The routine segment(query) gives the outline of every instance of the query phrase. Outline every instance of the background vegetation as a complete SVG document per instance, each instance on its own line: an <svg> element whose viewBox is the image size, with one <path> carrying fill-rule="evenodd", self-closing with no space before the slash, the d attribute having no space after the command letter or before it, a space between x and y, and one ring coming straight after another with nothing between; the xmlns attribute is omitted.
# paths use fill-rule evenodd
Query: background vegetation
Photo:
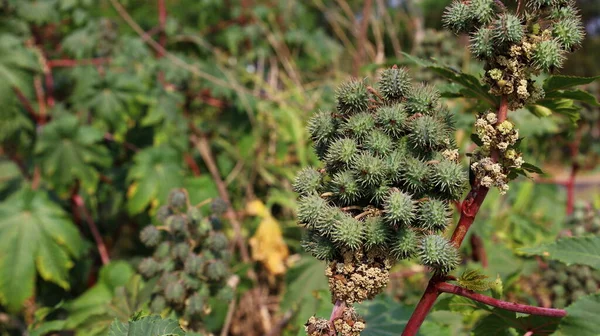
<svg viewBox="0 0 600 336"><path fill-rule="evenodd" d="M105 335L115 318L125 326L130 317L150 313L155 283L144 279L142 261L156 251L140 242L140 234L148 225L167 226L160 207L174 206L168 195L173 188L187 188L186 204L199 210L199 216L210 219L211 230L225 231L231 250L226 280L221 281L231 292L207 295L201 324L175 308L158 310L200 333L228 335L303 335L303 324L313 314L328 316L332 306L322 263L302 252L302 229L296 225L296 204L291 182L299 169L319 163L304 126L313 112L334 108L336 84L350 77L371 77L394 64L407 67L412 78L437 85L457 121L456 140L461 154L472 151L471 126L485 102L456 97L462 87L443 65L481 78L483 67L469 57L468 38L441 31L441 14L449 1L335 0L285 1L229 0L3 0L0 9L0 335ZM596 234L600 230L598 158L600 150L599 86L589 80L586 89L592 93L564 105L517 110L510 115L521 132L524 157L547 172L516 180L505 197L491 191L462 250L464 262L460 269L478 268L491 279L500 279L503 295L522 303L566 306L585 294L598 292L598 276L590 269L570 272L524 248L555 241L558 235ZM541 335L553 333L557 323L501 313L463 298L442 298L423 326L422 335L491 335ZM405 261L394 268L386 294L358 307L367 321L366 335L385 335L401 329L426 285L428 270ZM561 74L591 77L600 74L600 1L578 0L587 34L583 47L570 57ZM192 249L205 243L194 235Z"/></svg>

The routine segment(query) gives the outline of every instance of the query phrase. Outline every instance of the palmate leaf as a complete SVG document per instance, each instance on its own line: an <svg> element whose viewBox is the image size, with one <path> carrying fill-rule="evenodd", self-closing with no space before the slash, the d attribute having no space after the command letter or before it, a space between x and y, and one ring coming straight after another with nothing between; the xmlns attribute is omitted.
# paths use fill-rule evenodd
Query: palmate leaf
<svg viewBox="0 0 600 336"><path fill-rule="evenodd" d="M600 294L596 294L583 297L566 308L567 316L561 320L558 331L553 335L566 336L572 335L583 336L598 336L600 332L598 328L598 313L600 310Z"/></svg>
<svg viewBox="0 0 600 336"><path fill-rule="evenodd" d="M81 125L75 116L66 115L52 121L43 128L36 144L35 152L40 166L44 175L54 188L63 191L68 189L76 179L80 180L85 190L91 193L96 190L99 174L96 167L106 167L110 165L111 159L108 150L101 143L105 133L93 127Z"/></svg>
<svg viewBox="0 0 600 336"><path fill-rule="evenodd" d="M586 265L596 269L600 269L600 236L585 236L581 237L568 237L562 238L555 242L541 245L535 247L523 248L519 249L519 251L528 255L538 255L546 257L553 260L557 260L568 265L575 264Z"/></svg>
<svg viewBox="0 0 600 336"><path fill-rule="evenodd" d="M0 204L0 275L0 301L11 311L18 311L22 306L24 301L34 294L36 274L39 274L44 280L52 282L65 289L69 289L68 272L73 265L73 259L79 257L83 249L81 237L77 229L64 211L50 200L44 192L23 188Z"/></svg>
<svg viewBox="0 0 600 336"><path fill-rule="evenodd" d="M367 321L366 329L360 334L366 336L388 336L395 335L405 327L412 313L412 307L405 306L397 302L391 297L387 295L380 295L373 300L367 301L361 304L358 308L359 313Z"/></svg>
<svg viewBox="0 0 600 336"><path fill-rule="evenodd" d="M137 153L134 158L134 166L130 169L127 179L130 184L127 194L128 200L128 211L132 214L136 214L142 212L148 205L163 202L171 189L182 187L183 183L183 178L182 159L180 153L170 147L163 146L147 148Z"/></svg>
<svg viewBox="0 0 600 336"><path fill-rule="evenodd" d="M29 22L39 25L56 21L58 20L57 0L32 1L22 0L18 2L16 7L17 15Z"/></svg>
<svg viewBox="0 0 600 336"><path fill-rule="evenodd" d="M13 88L21 90L26 96L31 97L33 94L33 75L41 70L34 52L24 47L23 42L14 35L6 34L0 34L0 102L6 103L7 99L11 98L10 101L16 103Z"/></svg>
<svg viewBox="0 0 600 336"><path fill-rule="evenodd" d="M147 316L124 323L117 320L112 323L108 332L108 336L184 336L186 334L176 320L168 319L164 319L156 315L151 316Z"/></svg>

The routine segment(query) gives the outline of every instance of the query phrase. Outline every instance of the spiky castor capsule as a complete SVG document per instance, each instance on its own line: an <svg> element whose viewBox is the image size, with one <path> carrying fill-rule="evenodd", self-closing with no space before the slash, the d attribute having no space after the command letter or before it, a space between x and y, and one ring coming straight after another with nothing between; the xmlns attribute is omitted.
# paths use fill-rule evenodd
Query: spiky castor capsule
<svg viewBox="0 0 600 336"><path fill-rule="evenodd" d="M208 238L207 243L206 241L207 246L210 250L219 252L224 250L228 248L229 241L225 235L221 232L216 232L211 235Z"/></svg>
<svg viewBox="0 0 600 336"><path fill-rule="evenodd" d="M155 249L154 256L154 257L159 258L164 258L170 255L171 243L169 242L163 242Z"/></svg>
<svg viewBox="0 0 600 336"><path fill-rule="evenodd" d="M235 293L233 289L229 286L224 286L226 287L221 288L217 294L217 298L221 300L228 301L226 302L233 300L234 296L235 298Z"/></svg>
<svg viewBox="0 0 600 336"><path fill-rule="evenodd" d="M392 101L396 101L401 99L405 97L408 93L411 87L410 80L408 73L405 69L395 67L393 68L384 70L381 74L378 82L378 86L381 93L385 98Z"/></svg>
<svg viewBox="0 0 600 336"><path fill-rule="evenodd" d="M194 293L188 300L187 305L185 310L185 314L189 316L198 315L196 314L201 314L204 312L205 298L198 294L198 293Z"/></svg>
<svg viewBox="0 0 600 336"><path fill-rule="evenodd" d="M336 128L335 121L331 114L323 111L316 114L312 117L309 120L307 128L313 142L317 145L323 145L329 142L333 137L335 133Z"/></svg>
<svg viewBox="0 0 600 336"><path fill-rule="evenodd" d="M388 196L384 203L384 220L390 225L395 227L404 226L408 226L415 217L415 207L414 202L409 194L398 191L393 191Z"/></svg>
<svg viewBox="0 0 600 336"><path fill-rule="evenodd" d="M465 189L467 182L467 176L460 164L449 160L443 160L432 166L431 180L433 185L449 200L455 200L459 199Z"/></svg>
<svg viewBox="0 0 600 336"><path fill-rule="evenodd" d="M167 224L171 233L176 234L182 234L186 232L187 226L186 218L184 216L180 215L173 215L167 218Z"/></svg>
<svg viewBox="0 0 600 336"><path fill-rule="evenodd" d="M470 49L474 56L479 59L486 59L492 57L494 53L493 42L493 31L488 28L482 27L472 34L470 40Z"/></svg>
<svg viewBox="0 0 600 336"><path fill-rule="evenodd" d="M336 247L333 242L324 237L318 233L314 231L309 230L305 236L302 241L302 246L306 252L310 253L314 257L319 260L331 260L335 258L336 254Z"/></svg>
<svg viewBox="0 0 600 336"><path fill-rule="evenodd" d="M402 170L401 180L406 189L414 193L420 193L424 191L428 188L428 182L430 171L429 166L424 162L416 158L412 157L408 157Z"/></svg>
<svg viewBox="0 0 600 336"><path fill-rule="evenodd" d="M364 144L364 148L380 157L385 157L392 151L395 146L392 139L382 131L374 130L369 134L365 140Z"/></svg>
<svg viewBox="0 0 600 336"><path fill-rule="evenodd" d="M332 241L340 246L346 247L352 250L355 250L359 248L363 240L364 236L363 231L364 231L363 224L359 221L351 216L345 215L335 221L335 230L332 231Z"/></svg>
<svg viewBox="0 0 600 336"><path fill-rule="evenodd" d="M451 212L448 203L444 201L434 199L430 199L420 203L418 213L418 226L424 230L433 231L441 231L445 230L449 223L449 220L451 216Z"/></svg>
<svg viewBox="0 0 600 336"><path fill-rule="evenodd" d="M472 22L472 15L470 11L469 6L463 1L454 0L451 5L447 7L443 15L442 20L445 26L449 28L452 31L457 34L461 33L466 32L471 28Z"/></svg>
<svg viewBox="0 0 600 336"><path fill-rule="evenodd" d="M211 262L206 266L206 275L210 280L217 281L222 279L226 276L227 272L227 268L223 261L219 260L215 260Z"/></svg>
<svg viewBox="0 0 600 336"><path fill-rule="evenodd" d="M423 238L418 248L418 255L422 264L431 268L437 273L441 274L445 274L457 267L460 261L460 256L458 251L449 241L442 237L437 235L428 235Z"/></svg>
<svg viewBox="0 0 600 336"><path fill-rule="evenodd" d="M160 243L161 239L161 233L155 226L151 225L149 225L144 228L140 233L140 239L142 243L149 247L153 247L158 245Z"/></svg>
<svg viewBox="0 0 600 336"><path fill-rule="evenodd" d="M301 195L306 195L318 192L322 182L321 180L322 176L315 168L308 167L301 170L297 175L292 186L295 192Z"/></svg>
<svg viewBox="0 0 600 336"><path fill-rule="evenodd" d="M369 250L375 247L383 247L387 242L388 232L391 228L384 221L382 217L378 216L370 216L365 219L364 225L364 229L365 245Z"/></svg>
<svg viewBox="0 0 600 336"><path fill-rule="evenodd" d="M363 152L356 156L351 165L351 168L355 171L355 175L360 185L364 187L372 187L380 184L385 177L386 169L384 161L380 158L368 152Z"/></svg>
<svg viewBox="0 0 600 336"><path fill-rule="evenodd" d="M173 213L169 207L170 206L165 205L160 207L159 207L156 214L156 217L159 222L165 222L168 217L173 214Z"/></svg>
<svg viewBox="0 0 600 336"><path fill-rule="evenodd" d="M195 207L189 207L186 213L187 217L191 224L192 224L196 225L202 221L203 217L202 213L201 213L200 209L199 209Z"/></svg>
<svg viewBox="0 0 600 336"><path fill-rule="evenodd" d="M438 123L434 117L428 116L423 116L412 121L409 126L412 132L408 136L408 140L409 146L417 150L427 152L443 148L448 140L448 133L442 124Z"/></svg>
<svg viewBox="0 0 600 336"><path fill-rule="evenodd" d="M162 313L162 311L166 309L167 304L166 300L164 296L158 295L153 298L150 305L150 309L152 313L158 314Z"/></svg>
<svg viewBox="0 0 600 336"><path fill-rule="evenodd" d="M347 82L340 86L336 92L337 104L337 108L338 112L344 115L348 115L366 111L368 107L368 100L370 95L364 82L356 80L354 81Z"/></svg>
<svg viewBox="0 0 600 336"><path fill-rule="evenodd" d="M486 24L492 21L496 14L495 11L495 0L470 0L468 3L468 10L471 20L472 20L480 24Z"/></svg>
<svg viewBox="0 0 600 336"><path fill-rule="evenodd" d="M423 84L421 84L416 86L411 89L407 98L406 105L406 110L413 114L426 114L435 112L434 109L439 104L440 92L432 86Z"/></svg>
<svg viewBox="0 0 600 336"><path fill-rule="evenodd" d="M584 31L579 18L566 18L556 22L552 28L552 34L555 38L562 46L566 50L573 50L580 46L584 38Z"/></svg>
<svg viewBox="0 0 600 336"><path fill-rule="evenodd" d="M365 113L359 113L348 117L341 127L343 133L350 136L360 142L362 142L370 133L374 129L376 121L374 117L369 113L363 112Z"/></svg>
<svg viewBox="0 0 600 336"><path fill-rule="evenodd" d="M347 138L339 139L333 142L327 151L325 155L325 161L327 166L334 167L338 166L345 167L349 166L356 158L359 152L357 143L353 139Z"/></svg>
<svg viewBox="0 0 600 336"><path fill-rule="evenodd" d="M499 18L494 22L493 35L493 40L497 43L503 45L509 43L515 43L520 42L524 35L524 30L520 19L516 16L512 14L507 13L499 16Z"/></svg>
<svg viewBox="0 0 600 336"><path fill-rule="evenodd" d="M361 189L352 171L347 170L339 172L333 176L331 183L332 188L331 189L335 196L344 204L351 204L357 200L361 197Z"/></svg>
<svg viewBox="0 0 600 336"><path fill-rule="evenodd" d="M547 71L556 68L560 68L565 59L564 52L558 40L553 39L540 42L536 48L533 52L532 57L534 63L537 68Z"/></svg>
<svg viewBox="0 0 600 336"><path fill-rule="evenodd" d="M204 266L205 262L204 258L198 255L191 253L187 256L187 257L184 263L184 271L188 274L194 276L201 272Z"/></svg>
<svg viewBox="0 0 600 336"><path fill-rule="evenodd" d="M182 189L175 189L170 192L168 199L168 203L171 208L177 211L180 211L188 206L188 196L186 191Z"/></svg>
<svg viewBox="0 0 600 336"><path fill-rule="evenodd" d="M211 209L213 214L218 216L222 215L226 212L229 207L229 206L226 201L221 198L215 198L211 203Z"/></svg>
<svg viewBox="0 0 600 336"><path fill-rule="evenodd" d="M376 117L376 122L379 127L387 134L395 138L402 136L406 132L408 121L408 115L403 104L398 104L394 105L381 107Z"/></svg>
<svg viewBox="0 0 600 336"><path fill-rule="evenodd" d="M166 284L164 292L165 299L169 302L174 303L182 303L185 299L185 289L183 285L183 284L178 281Z"/></svg>
<svg viewBox="0 0 600 336"><path fill-rule="evenodd" d="M152 258L144 258L140 263L138 267L139 271L145 276L149 278L154 277L152 276L156 275L159 270L159 264Z"/></svg>
<svg viewBox="0 0 600 336"><path fill-rule="evenodd" d="M419 240L417 233L413 230L406 228L400 228L391 239L390 243L392 256L397 260L412 258L416 254Z"/></svg>
<svg viewBox="0 0 600 336"><path fill-rule="evenodd" d="M172 257L180 261L185 261L187 257L190 252L190 246L185 242L180 242L182 243L177 243L173 248L171 252L172 252Z"/></svg>
<svg viewBox="0 0 600 336"><path fill-rule="evenodd" d="M310 194L312 195L305 196L300 199L298 203L298 218L300 222L308 226L313 228L317 226L321 215L327 211L328 206L327 201L322 198L316 194Z"/></svg>

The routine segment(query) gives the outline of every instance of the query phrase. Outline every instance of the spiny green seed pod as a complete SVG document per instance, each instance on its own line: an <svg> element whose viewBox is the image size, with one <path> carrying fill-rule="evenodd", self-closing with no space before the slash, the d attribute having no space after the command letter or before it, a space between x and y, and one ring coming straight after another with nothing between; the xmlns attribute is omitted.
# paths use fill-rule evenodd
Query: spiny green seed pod
<svg viewBox="0 0 600 336"><path fill-rule="evenodd" d="M190 253L186 259L184 263L184 269L187 274L194 276L198 274L203 269L205 260L201 256L191 253Z"/></svg>
<svg viewBox="0 0 600 336"><path fill-rule="evenodd" d="M322 175L315 169L311 167L303 168L297 175L293 183L293 188L295 192L301 195L306 195L319 192L321 186L322 180Z"/></svg>
<svg viewBox="0 0 600 336"><path fill-rule="evenodd" d="M149 247L157 246L160 242L162 237L161 238L161 233L156 227L152 225L147 225L140 233L140 239L144 245L148 246Z"/></svg>
<svg viewBox="0 0 600 336"><path fill-rule="evenodd" d="M495 4L494 0L470 0L468 4L468 8L471 19L481 24L486 24L492 21L495 16L495 12L494 8Z"/></svg>
<svg viewBox="0 0 600 336"><path fill-rule="evenodd" d="M365 140L364 145L365 149L381 157L385 157L393 150L394 144L391 138L383 132L378 130L374 130L369 134Z"/></svg>
<svg viewBox="0 0 600 336"><path fill-rule="evenodd" d="M375 127L375 118L370 114L365 112L363 113L359 113L351 116L345 121L341 127L342 132L360 141L372 132Z"/></svg>
<svg viewBox="0 0 600 336"><path fill-rule="evenodd" d="M391 183L384 182L383 184L375 188L370 192L371 196L371 202L379 206L383 204L387 198L392 189L389 185Z"/></svg>
<svg viewBox="0 0 600 336"><path fill-rule="evenodd" d="M398 191L393 191L388 196L384 204L384 220L390 225L395 227L404 226L408 226L415 217L415 209L414 202L409 194Z"/></svg>
<svg viewBox="0 0 600 336"><path fill-rule="evenodd" d="M207 236L212 229L212 224L210 219L205 219L198 222L195 229L197 238L201 239Z"/></svg>
<svg viewBox="0 0 600 336"><path fill-rule="evenodd" d="M211 203L211 211L216 215L222 215L226 212L229 207L226 201L221 198L215 198Z"/></svg>
<svg viewBox="0 0 600 336"><path fill-rule="evenodd" d="M219 260L215 260L213 261L207 265L206 270L206 275L210 280L217 281L223 279L227 274L227 268L223 261Z"/></svg>
<svg viewBox="0 0 600 336"><path fill-rule="evenodd" d="M152 258L144 258L140 263L138 267L139 271L147 278L150 278L157 274L159 270L159 264Z"/></svg>
<svg viewBox="0 0 600 336"><path fill-rule="evenodd" d="M220 251L224 250L228 248L229 241L225 235L221 232L215 232L209 236L207 242L207 246L213 251Z"/></svg>
<svg viewBox="0 0 600 336"><path fill-rule="evenodd" d="M386 176L391 182L396 183L400 181L402 171L407 162L408 155L403 147L397 146L397 148L389 155L385 158L386 172Z"/></svg>
<svg viewBox="0 0 600 336"><path fill-rule="evenodd" d="M365 246L370 249L370 248L384 246L386 243L388 237L389 227L380 216L371 216L366 218L364 222L365 238Z"/></svg>
<svg viewBox="0 0 600 336"><path fill-rule="evenodd" d="M393 67L393 68L382 71L378 84L379 90L385 99L392 101L401 99L406 96L411 86L410 82L410 78L407 71L402 68Z"/></svg>
<svg viewBox="0 0 600 336"><path fill-rule="evenodd" d="M408 228L400 228L395 234L392 238L390 242L391 252L395 259L400 260L410 258L414 256L417 250L417 245L419 241L418 237L416 232Z"/></svg>
<svg viewBox="0 0 600 336"><path fill-rule="evenodd" d="M323 145L330 141L334 136L336 132L336 123L330 112L320 111L314 115L309 119L307 129L310 136L313 141L316 145Z"/></svg>
<svg viewBox="0 0 600 336"><path fill-rule="evenodd" d="M229 286L224 286L226 287L221 288L217 294L217 298L224 301L229 302L235 297L235 293L233 289Z"/></svg>
<svg viewBox="0 0 600 336"><path fill-rule="evenodd" d="M298 203L298 218L300 222L305 224L310 227L315 227L321 215L326 212L329 207L327 201L322 198L316 194L313 194L301 197Z"/></svg>
<svg viewBox="0 0 600 336"><path fill-rule="evenodd" d="M313 228L323 236L331 237L331 233L335 226L335 223L346 215L339 207L328 206L325 210L322 211L320 216L317 221L316 225Z"/></svg>
<svg viewBox="0 0 600 336"><path fill-rule="evenodd" d="M451 214L448 203L442 200L430 199L420 203L418 213L418 227L430 231L441 231L447 228Z"/></svg>
<svg viewBox="0 0 600 336"><path fill-rule="evenodd" d="M187 257L190 252L190 247L187 243L183 242L181 243L177 243L173 248L171 252L173 257L181 261L185 261Z"/></svg>
<svg viewBox="0 0 600 336"><path fill-rule="evenodd" d="M361 197L361 189L356 179L351 171L345 170L347 171L342 171L335 174L331 182L332 190L336 197L338 199L344 204L351 204L355 201Z"/></svg>
<svg viewBox="0 0 600 336"><path fill-rule="evenodd" d="M185 234L186 230L186 225L187 225L185 217L180 215L173 215L167 218L167 224L171 233L176 234Z"/></svg>
<svg viewBox="0 0 600 336"><path fill-rule="evenodd" d="M512 14L506 13L503 14L495 21L493 31L494 32L493 37L495 42L500 44L513 43L520 42L524 35L524 31L523 27L519 18Z"/></svg>
<svg viewBox="0 0 600 336"><path fill-rule="evenodd" d="M201 279L195 278L197 277L196 275L192 276L188 275L189 274L182 273L181 276L181 281L185 288L190 291L194 291L198 289L201 285L202 284L200 280Z"/></svg>
<svg viewBox="0 0 600 336"><path fill-rule="evenodd" d="M170 206L165 205L160 207L159 207L158 211L157 209L156 217L159 222L164 223L169 216L173 214L173 213L169 207Z"/></svg>
<svg viewBox="0 0 600 336"><path fill-rule="evenodd" d="M432 86L428 85L421 84L413 87L410 91L407 98L406 105L406 110L413 114L419 113L423 114L427 114L433 112L434 108L436 108L439 102L440 95L439 91Z"/></svg>
<svg viewBox="0 0 600 336"><path fill-rule="evenodd" d="M164 293L166 300L173 303L182 303L185 299L185 289L182 283L178 282L173 282L166 284L165 290Z"/></svg>
<svg viewBox="0 0 600 336"><path fill-rule="evenodd" d="M379 127L387 134L397 139L405 133L407 124L408 114L405 109L403 104L396 104L394 105L381 107L378 111L376 115L376 122Z"/></svg>
<svg viewBox="0 0 600 336"><path fill-rule="evenodd" d="M343 115L349 115L368 110L368 105L369 93L366 86L363 81L353 80L341 85L336 92L337 104L337 111Z"/></svg>
<svg viewBox="0 0 600 336"><path fill-rule="evenodd" d="M334 228L331 233L333 242L339 245L339 246L348 248L354 250L360 248L364 235L364 229L362 223L356 219L349 215L345 215L334 223Z"/></svg>
<svg viewBox="0 0 600 336"><path fill-rule="evenodd" d="M570 5L562 7L552 9L549 15L549 18L554 20L575 19L580 19L579 14L576 8Z"/></svg>
<svg viewBox="0 0 600 336"><path fill-rule="evenodd" d="M355 159L358 154L358 150L356 142L352 139L348 138L342 138L344 139L339 139L333 142L329 148L325 156L325 160L328 166L332 166L341 165L346 166L350 164Z"/></svg>
<svg viewBox="0 0 600 336"><path fill-rule="evenodd" d="M451 5L447 7L442 17L442 21L445 26L456 34L465 32L469 31L472 24L471 19L471 14L468 5L464 1L460 1L456 0Z"/></svg>
<svg viewBox="0 0 600 336"><path fill-rule="evenodd" d="M459 252L449 241L442 237L437 235L428 235L423 238L418 248L418 255L422 264L432 268L437 273L442 274L446 274L456 268L460 262Z"/></svg>
<svg viewBox="0 0 600 336"><path fill-rule="evenodd" d="M163 296L159 295L156 295L152 300L150 305L150 309L152 313L159 314L166 308L166 300Z"/></svg>
<svg viewBox="0 0 600 336"><path fill-rule="evenodd" d="M427 152L439 149L444 147L448 138L447 132L444 128L444 125L435 118L430 116L423 116L413 120L410 124L411 133L408 136L409 147Z"/></svg>
<svg viewBox="0 0 600 336"><path fill-rule="evenodd" d="M467 176L460 164L449 160L444 160L432 166L431 180L433 185L449 200L455 200L459 199L465 189L467 182Z"/></svg>
<svg viewBox="0 0 600 336"><path fill-rule="evenodd" d="M168 256L170 254L171 244L170 242L163 242L157 247L154 253L154 256L157 258L164 258Z"/></svg>
<svg viewBox="0 0 600 336"><path fill-rule="evenodd" d="M189 207L186 213L187 217L190 221L190 222L194 224L198 224L203 218L202 212L198 208L191 206L193 207Z"/></svg>
<svg viewBox="0 0 600 336"><path fill-rule="evenodd" d="M170 259L165 259L167 260L163 260L159 265L159 267L160 271L165 272L170 272L174 270L175 268L175 263L174 261Z"/></svg>
<svg viewBox="0 0 600 336"><path fill-rule="evenodd" d="M383 160L367 152L363 152L356 156L351 165L352 169L355 171L355 175L360 184L365 187L372 187L381 183L385 176L386 170L385 164Z"/></svg>
<svg viewBox="0 0 600 336"><path fill-rule="evenodd" d="M552 28L552 34L561 45L563 46L565 50L573 50L581 45L584 38L584 31L580 23L579 17L575 19L569 18L555 22Z"/></svg>
<svg viewBox="0 0 600 336"><path fill-rule="evenodd" d="M479 59L487 59L493 57L494 53L493 30L483 27L472 34L470 38L470 49L474 56Z"/></svg>
<svg viewBox="0 0 600 336"><path fill-rule="evenodd" d="M336 251L336 246L330 241L315 231L309 230L305 236L302 241L302 246L306 252L307 252L317 259L320 260L333 260L337 254Z"/></svg>
<svg viewBox="0 0 600 336"><path fill-rule="evenodd" d="M547 71L552 70L556 68L560 68L565 58L561 45L557 40L554 39L542 41L537 45L534 51L532 56L534 64L537 68Z"/></svg>
<svg viewBox="0 0 600 336"><path fill-rule="evenodd" d="M409 189L412 193L419 193L423 191L429 187L427 182L430 173L430 169L428 165L424 162L416 158L408 157L403 168L402 175L402 181L405 187Z"/></svg>
<svg viewBox="0 0 600 336"><path fill-rule="evenodd" d="M203 313L204 309L205 302L204 297L203 297L197 293L193 294L188 300L185 312L187 316L191 316Z"/></svg>
<svg viewBox="0 0 600 336"><path fill-rule="evenodd" d="M527 6L533 9L537 9L546 8L552 6L559 6L559 5L567 3L569 1L563 0L530 0L527 2Z"/></svg>
<svg viewBox="0 0 600 336"><path fill-rule="evenodd" d="M188 204L188 197L186 191L182 189L175 189L170 192L168 199L168 203L171 208L176 210L179 211L183 210Z"/></svg>

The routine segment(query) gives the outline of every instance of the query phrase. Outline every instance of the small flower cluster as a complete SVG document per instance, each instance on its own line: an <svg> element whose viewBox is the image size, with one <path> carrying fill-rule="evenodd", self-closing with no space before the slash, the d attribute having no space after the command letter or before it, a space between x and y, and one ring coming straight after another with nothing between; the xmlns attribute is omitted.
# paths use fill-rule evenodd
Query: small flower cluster
<svg viewBox="0 0 600 336"><path fill-rule="evenodd" d="M474 56L484 61L486 70L484 81L490 85L492 94L509 96L510 109L515 109L542 98L544 94L542 88L536 85L532 77L543 71L551 71L561 67L565 59L565 54L578 48L583 40L584 34L583 25L572 0L530 0L521 13L512 13L500 3L493 0L457 0L447 8L443 19L446 26L456 33L470 33L470 48Z"/></svg>
<svg viewBox="0 0 600 336"><path fill-rule="evenodd" d="M333 320L333 325L336 331L336 335L345 336L359 336L362 331L366 328L366 324L353 307L345 307L340 317ZM328 320L323 318L319 318L312 316L305 325L305 330L308 336L327 336L331 335L330 330L330 325Z"/></svg>
<svg viewBox="0 0 600 336"><path fill-rule="evenodd" d="M211 208L214 214L206 218L199 209L189 204L187 190L177 189L170 193L168 204L158 209L157 219L165 225L159 226L149 225L140 232L140 239L146 246L155 248L154 256L143 259L138 266L139 272L147 279L157 279L149 309L153 313L160 314L166 311L174 312L181 318L188 330L203 331L203 320L211 311L210 301L216 298L223 300L232 300L233 290L225 284L229 274L228 261L230 257L229 244L227 237L216 229L220 224L218 216L224 212L225 208L222 201L214 201Z"/></svg>
<svg viewBox="0 0 600 336"><path fill-rule="evenodd" d="M507 120L499 123L496 114L489 112L478 117L475 124L475 133L481 141L482 145L472 158L471 169L479 183L479 184L488 188L494 186L499 188L502 194L506 193L509 188L508 184L510 171L521 167L524 162L520 153L514 148L519 138L518 130L515 128L513 123ZM498 158L497 162L491 156L492 151L498 153Z"/></svg>

